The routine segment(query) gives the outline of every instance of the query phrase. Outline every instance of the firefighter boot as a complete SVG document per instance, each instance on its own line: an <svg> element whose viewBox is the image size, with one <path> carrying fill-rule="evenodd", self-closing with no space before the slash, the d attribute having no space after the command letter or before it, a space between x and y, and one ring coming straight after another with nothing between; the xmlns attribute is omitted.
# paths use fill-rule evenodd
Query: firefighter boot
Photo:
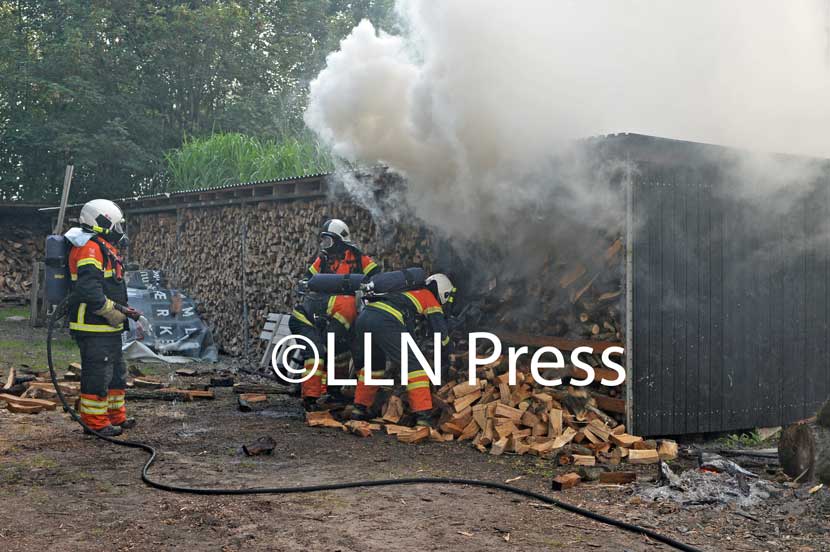
<svg viewBox="0 0 830 552"><path fill-rule="evenodd" d="M425 427L432 428L431 416L430 411L423 411L415 413L416 425L418 427Z"/></svg>
<svg viewBox="0 0 830 552"><path fill-rule="evenodd" d="M350 420L359 421L365 421L371 418L370 417L368 410L365 406L354 404L351 409Z"/></svg>
<svg viewBox="0 0 830 552"><path fill-rule="evenodd" d="M84 433L88 435L92 435L96 433L102 436L107 437L114 437L118 436L122 434L122 430L120 426L107 425L101 429L94 432L84 428Z"/></svg>

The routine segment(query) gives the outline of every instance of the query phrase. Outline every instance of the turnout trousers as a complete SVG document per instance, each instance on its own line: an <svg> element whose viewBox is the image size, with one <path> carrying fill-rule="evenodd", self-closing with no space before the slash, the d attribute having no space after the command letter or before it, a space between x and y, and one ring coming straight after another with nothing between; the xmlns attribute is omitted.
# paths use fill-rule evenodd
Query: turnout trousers
<svg viewBox="0 0 830 552"><path fill-rule="evenodd" d="M408 328L391 314L370 305L363 309L356 322L356 346L360 352L356 360L356 366L360 367L354 403L371 409L379 386L364 384L365 372L370 369L373 379L379 379L385 374L387 359L399 369L402 358L401 335L408 332ZM410 408L414 413L432 410L430 382L426 373L422 368L411 348L408 352L408 375L407 392ZM366 353L362 351L364 339L363 335L368 332L372 336L371 366L366 366L364 360Z"/></svg>
<svg viewBox="0 0 830 552"><path fill-rule="evenodd" d="M120 333L99 335L76 335L75 338L80 350L82 368L81 375L80 418L92 429L99 430L109 425L119 425L126 420L125 392L127 370L122 354L122 341Z"/></svg>

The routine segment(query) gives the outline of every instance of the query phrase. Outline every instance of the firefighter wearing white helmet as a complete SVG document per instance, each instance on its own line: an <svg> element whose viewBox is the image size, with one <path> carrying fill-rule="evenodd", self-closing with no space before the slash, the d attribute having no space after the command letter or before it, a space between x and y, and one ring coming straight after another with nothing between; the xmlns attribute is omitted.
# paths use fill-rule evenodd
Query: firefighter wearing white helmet
<svg viewBox="0 0 830 552"><path fill-rule="evenodd" d="M81 374L80 417L87 427L106 436L115 436L135 424L135 419L127 419L125 400L126 370L121 347L121 335L126 329L126 316L137 317L139 313L127 306L127 295L122 258L117 246L125 235L125 220L121 210L114 202L104 199L95 199L83 205L79 218L80 228L72 228L66 234L66 238L72 245L68 259L71 287L69 298L70 331L79 346L83 369Z"/></svg>
<svg viewBox="0 0 830 552"><path fill-rule="evenodd" d="M427 288L434 293L442 305L454 303L455 294L456 290L450 278L444 274L440 273L436 273L426 279Z"/></svg>
<svg viewBox="0 0 830 552"><path fill-rule="evenodd" d="M429 327L431 334L440 333L442 366L447 366L452 349L445 309L450 307L454 299L455 289L449 277L439 273L427 278L422 287L407 291L387 293L370 300L357 318L355 343L363 344L363 334L370 333L372 340L371 365L360 367L351 419L369 419L378 413L373 411L378 387L364 384L366 371L370 371L375 380L383 377L387 359L399 365L402 361L401 333L413 333L421 320L425 321ZM416 424L423 426L431 426L432 397L429 378L410 348L408 352L408 373L407 390L409 405L416 417ZM365 353L358 356L359 360L365 358Z"/></svg>
<svg viewBox="0 0 830 552"><path fill-rule="evenodd" d="M318 400L325 394L336 395L327 386L325 361L326 333L330 332L336 335L336 358L345 359L336 363L335 372L344 378L348 372L348 362L353 332L353 325L357 316L357 305L354 295L340 295L322 296L318 294L308 294L300 305L296 306L289 321L289 328L292 334L302 335L312 340L322 353L313 376L302 384L301 392L306 410L316 410ZM379 268L373 259L366 255L352 242L348 225L340 219L329 219L324 222L319 233L320 241L320 252L306 271L306 279L318 274L362 274L370 277L379 272ZM304 369L312 373L315 359L309 355L304 361Z"/></svg>

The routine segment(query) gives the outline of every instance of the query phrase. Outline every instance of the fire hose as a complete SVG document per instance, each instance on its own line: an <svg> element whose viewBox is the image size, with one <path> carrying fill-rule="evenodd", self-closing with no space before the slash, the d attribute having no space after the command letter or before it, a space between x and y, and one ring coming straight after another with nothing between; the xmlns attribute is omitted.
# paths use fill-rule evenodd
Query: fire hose
<svg viewBox="0 0 830 552"><path fill-rule="evenodd" d="M146 443L112 438L100 434L86 425L75 410L70 406L58 382L52 355L52 342L56 324L67 316L67 301L66 299L49 315L47 333L47 358L51 379L64 410L85 429L98 438L116 445L145 451L149 456L142 469L141 478L146 485L162 491L201 495L244 495L267 494L291 494L386 486L426 484L453 485L460 485L492 489L510 493L551 505L572 513L634 533L639 534L682 551L691 552L701 552L700 550L652 530L607 516L564 502L543 494L498 482L472 479L440 477L386 479L287 487L221 488L196 488L160 482L151 478L149 472L158 455L154 447Z"/></svg>

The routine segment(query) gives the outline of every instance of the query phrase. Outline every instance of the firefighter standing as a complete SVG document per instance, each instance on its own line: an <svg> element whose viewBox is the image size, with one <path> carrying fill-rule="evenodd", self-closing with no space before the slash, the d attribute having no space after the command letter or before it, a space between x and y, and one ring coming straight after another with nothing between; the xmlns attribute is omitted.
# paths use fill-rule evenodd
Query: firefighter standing
<svg viewBox="0 0 830 552"><path fill-rule="evenodd" d="M442 306L452 301L456 290L448 276L438 273L427 278L425 287L411 291L388 293L370 301L363 310L357 320L356 343L362 347L364 333L371 333L372 349L372 366L363 366L359 373L351 419L367 419L370 415L369 411L373 405L378 387L364 384L366 369L370 370L374 379L383 378L387 358L399 366L402 358L401 334L413 332L419 317L426 319L431 331L441 335L441 345L442 363L446 365L450 351L447 321ZM416 415L416 425L430 426L430 413L432 406L430 382L426 373L421 367L413 351L409 349L407 391L410 408Z"/></svg>
<svg viewBox="0 0 830 552"><path fill-rule="evenodd" d="M126 316L138 313L127 307L127 292L122 261L117 245L124 236L124 217L119 207L110 200L97 199L84 204L80 214L80 228L73 228L65 235L72 245L68 260L72 289L69 299L70 331L79 346L82 364L80 406L80 417L89 428L106 436L116 436L135 425L135 419L127 418L125 404L126 366L123 359L121 334L126 330Z"/></svg>
<svg viewBox="0 0 830 552"><path fill-rule="evenodd" d="M337 353L343 353L351 348L352 336L352 327L357 316L356 298L352 295L330 295L311 293L305 297L303 303L295 308L289 321L289 327L292 333L305 336L315 344L320 354L317 370L313 376L302 384L302 396L306 409L314 409L318 398L327 392L326 383L326 337L323 332L334 332ZM350 236L348 226L340 219L330 219L323 224L320 234L320 242L321 253L308 268L306 277L311 277L317 274L361 274L371 277L379 271L379 267L370 257L365 255L353 244L349 241ZM308 355L303 363L307 374L314 369L314 358ZM326 319L328 323L321 323L322 319Z"/></svg>

